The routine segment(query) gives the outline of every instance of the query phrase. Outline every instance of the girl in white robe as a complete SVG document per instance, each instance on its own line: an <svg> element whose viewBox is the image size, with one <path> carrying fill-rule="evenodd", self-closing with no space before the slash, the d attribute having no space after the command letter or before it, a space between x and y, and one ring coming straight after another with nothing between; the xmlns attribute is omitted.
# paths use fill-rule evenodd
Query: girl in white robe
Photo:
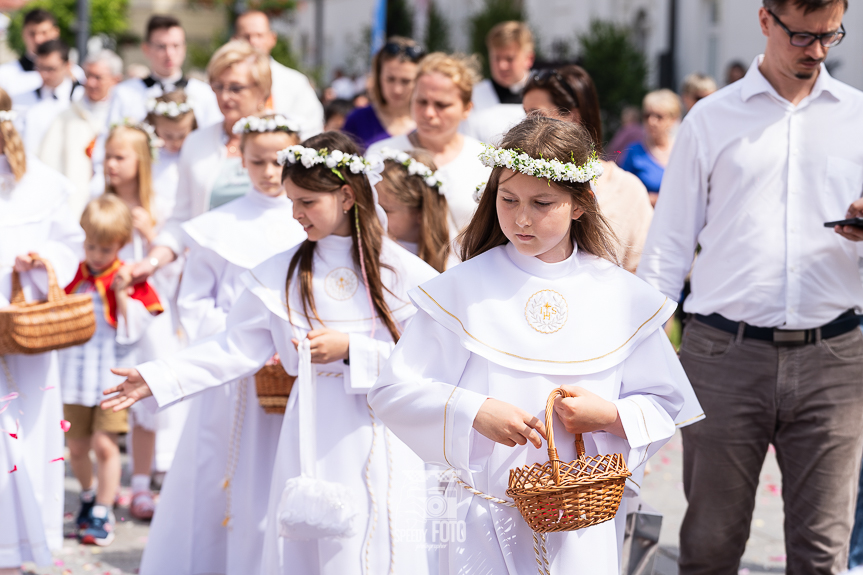
<svg viewBox="0 0 863 575"><path fill-rule="evenodd" d="M63 534L64 462L63 434L60 423L63 418L57 351L34 355L13 354L0 357L0 481L0 573L6 575L20 573L19 565L32 560L42 566L51 565L51 552L62 548ZM82 255L83 231L70 215L66 202L74 187L68 180L33 157L24 158L22 142L11 122L11 102L6 93L0 90L0 240L0 308L10 305L12 267L19 269L24 295L28 301L46 299L48 278L43 268L35 267L29 253L34 252L51 262L61 287L72 280Z"/></svg>
<svg viewBox="0 0 863 575"><path fill-rule="evenodd" d="M260 566L267 512L267 498L272 470L282 417L265 413L258 404L253 376L204 392L192 399L189 417L183 433L176 462L167 476L160 497L160 505L154 517L140 570L143 575L170 573L257 573ZM264 116L263 121L274 119L275 125L260 132L245 130L241 144L244 165L253 181L250 191L241 197L183 224L189 252L179 295L180 320L192 343L225 330L227 314L244 288L240 275L301 242L306 236L301 225L292 218L292 206L282 187L277 151L298 143L297 128L281 116ZM248 126L247 118L242 120L242 127Z"/></svg>
<svg viewBox="0 0 863 575"><path fill-rule="evenodd" d="M365 398L403 327L416 311L406 297L407 290L437 274L432 268L384 236L368 175L372 173L370 163L357 156L357 146L343 134L328 132L282 152L287 162L282 178L296 218L308 233L308 240L285 253L277 255L241 277L248 288L236 299L226 320L226 331L192 346L171 359L144 364L136 370L115 370L128 379L114 389L119 395L104 402L102 407L121 409L152 393L161 407L225 382L254 374L276 351L289 374L298 374L301 365L315 364L295 385L282 424L270 489L262 574L294 574L426 573L427 565L424 542L401 537L408 530L423 532L425 489L423 463L378 421ZM312 463L302 470L351 494L341 500L344 509L354 509L352 534L342 529L338 538L289 539L279 535L295 524L284 516L307 510L302 506L281 505L286 488L301 478L300 450L312 454ZM333 512L322 519L326 527L345 526ZM299 419L308 417L315 422L300 430Z"/></svg>
<svg viewBox="0 0 863 575"><path fill-rule="evenodd" d="M687 402L690 413L700 408L661 324L673 315L674 303L614 263L613 238L587 182L601 173L601 166L591 155L591 139L582 127L542 117L530 117L508 132L501 149L487 155L495 166L473 220L461 238L464 262L409 293L419 311L400 341L368 398L377 415L425 461L451 468L460 480L487 496L505 501L510 468L546 462L544 411L549 392L561 386L573 396L555 401L554 435L561 462L577 459L573 433L583 433L587 456L621 452L636 481L641 467L675 432L674 420ZM440 573L528 575L537 572L533 533L516 509L474 494L451 481L431 529L433 543L441 544ZM621 509L613 520L577 531L548 534L546 546L552 574L618 575L626 509ZM562 164L573 162L583 169L564 172ZM626 490L638 492L639 485L627 479ZM559 160L559 171L549 165L548 160ZM560 181L569 172L576 181Z"/></svg>

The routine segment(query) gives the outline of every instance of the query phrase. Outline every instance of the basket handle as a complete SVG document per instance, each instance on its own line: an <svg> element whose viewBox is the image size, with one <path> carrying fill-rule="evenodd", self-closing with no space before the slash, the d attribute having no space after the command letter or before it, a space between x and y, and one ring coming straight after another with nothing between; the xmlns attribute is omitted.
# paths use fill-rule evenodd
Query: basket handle
<svg viewBox="0 0 863 575"><path fill-rule="evenodd" d="M63 290L59 287L55 272L52 266L48 260L41 257L36 252L30 252L28 255L35 261L42 263L47 273L48 279L48 289L47 300L50 302L56 302L62 300L64 296ZM22 305L26 302L20 280L20 276L18 271L13 269L12 278L12 284L10 304L17 305Z"/></svg>
<svg viewBox="0 0 863 575"><path fill-rule="evenodd" d="M565 398L574 396L562 388L557 388L550 393L548 398L545 413L545 425L548 441L548 458L552 465L552 477L556 485L560 485L560 462L554 440L553 423L554 404L555 400L558 396ZM582 434L576 434L575 441L578 459L583 460L585 456L585 449Z"/></svg>

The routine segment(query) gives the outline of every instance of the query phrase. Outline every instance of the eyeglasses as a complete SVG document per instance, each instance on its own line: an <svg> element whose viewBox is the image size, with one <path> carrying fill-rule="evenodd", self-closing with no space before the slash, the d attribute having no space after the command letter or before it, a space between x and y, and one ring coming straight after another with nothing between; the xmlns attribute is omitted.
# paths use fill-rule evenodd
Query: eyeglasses
<svg viewBox="0 0 863 575"><path fill-rule="evenodd" d="M238 96L244 91L251 88L253 86L237 84L225 85L221 83L212 83L211 88L214 93L218 94L226 90L230 95L234 96Z"/></svg>
<svg viewBox="0 0 863 575"><path fill-rule="evenodd" d="M846 33L843 23L838 30L821 34L816 34L805 32L792 32L773 12L768 10L768 12L789 37L791 45L797 47L807 47L812 45L816 40L820 42L821 46L828 48L836 46L841 43Z"/></svg>
<svg viewBox="0 0 863 575"><path fill-rule="evenodd" d="M575 104L575 108L580 108L579 98L569 83L559 72L557 69L544 69L533 73L533 81L540 87L547 85L551 79L556 79L560 86L570 97Z"/></svg>
<svg viewBox="0 0 863 575"><path fill-rule="evenodd" d="M421 59L425 54L424 50L420 47L416 45L404 45L393 42L391 42L384 45L380 52L395 56L403 54L413 61L415 62Z"/></svg>

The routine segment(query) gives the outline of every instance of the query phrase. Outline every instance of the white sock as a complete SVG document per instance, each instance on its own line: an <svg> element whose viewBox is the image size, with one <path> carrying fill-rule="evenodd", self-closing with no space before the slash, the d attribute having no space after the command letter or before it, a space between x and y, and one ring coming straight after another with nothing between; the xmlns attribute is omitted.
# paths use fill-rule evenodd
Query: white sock
<svg viewBox="0 0 863 575"><path fill-rule="evenodd" d="M150 483L150 479L149 475L139 474L137 475L133 475L131 479L131 485L132 493L134 494L145 491L149 491Z"/></svg>
<svg viewBox="0 0 863 575"><path fill-rule="evenodd" d="M80 493L80 501L87 503L92 503L95 499L96 494L95 490L91 488L92 489L84 490Z"/></svg>

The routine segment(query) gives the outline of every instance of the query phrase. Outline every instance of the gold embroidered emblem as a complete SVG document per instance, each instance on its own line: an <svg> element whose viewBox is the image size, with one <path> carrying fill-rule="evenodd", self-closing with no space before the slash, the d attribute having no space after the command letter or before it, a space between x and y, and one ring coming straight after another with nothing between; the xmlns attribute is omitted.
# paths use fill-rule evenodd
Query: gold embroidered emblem
<svg viewBox="0 0 863 575"><path fill-rule="evenodd" d="M328 295L336 300L342 301L350 299L356 293L358 286L358 277L354 271L344 267L340 267L329 272L325 278L325 290Z"/></svg>
<svg viewBox="0 0 863 575"><path fill-rule="evenodd" d="M532 328L541 333L549 334L559 331L565 324L568 318L568 306L563 296L554 290L541 290L530 297L525 307L525 316L528 323Z"/></svg>

